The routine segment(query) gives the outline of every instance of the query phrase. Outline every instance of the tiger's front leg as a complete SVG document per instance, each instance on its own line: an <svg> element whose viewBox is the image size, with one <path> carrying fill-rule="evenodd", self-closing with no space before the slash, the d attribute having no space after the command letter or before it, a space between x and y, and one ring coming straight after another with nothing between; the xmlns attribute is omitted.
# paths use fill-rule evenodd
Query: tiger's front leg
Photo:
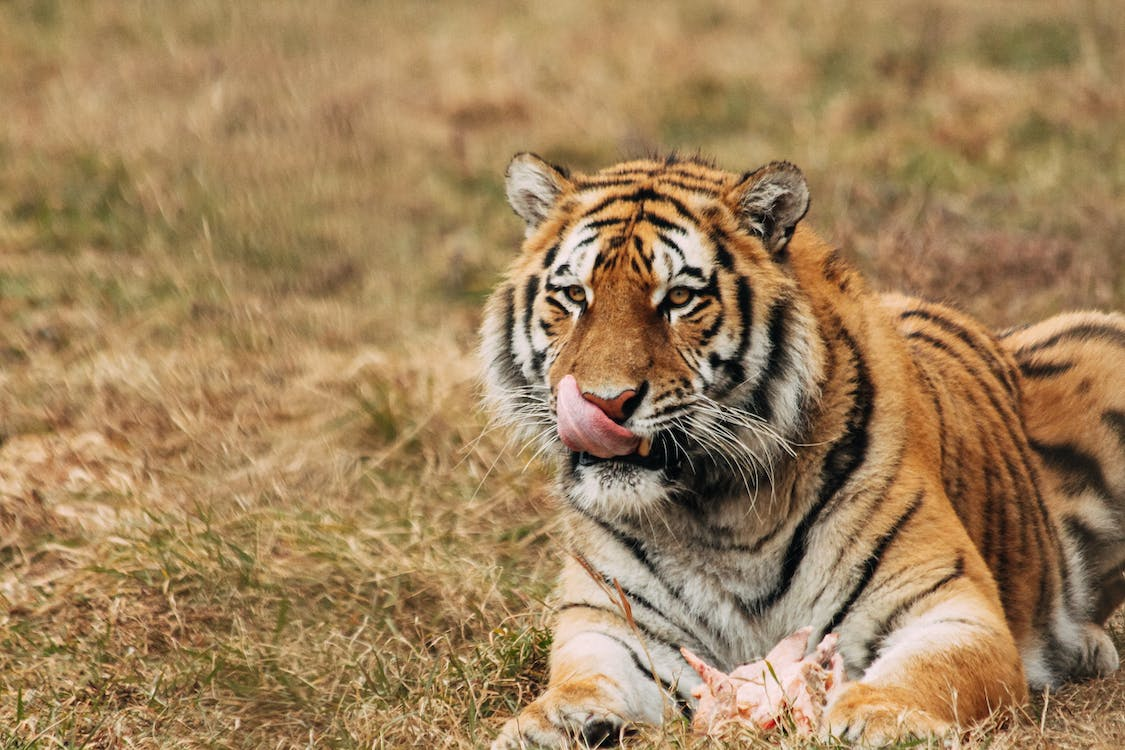
<svg viewBox="0 0 1125 750"><path fill-rule="evenodd" d="M878 656L858 681L849 682L827 707L827 730L832 736L867 746L880 746L900 738L940 736L985 718L998 708L1022 703L1026 698L1026 685L1018 650L996 602L978 589L976 583L966 578L956 583L936 602L927 602L921 612L906 612L901 623L883 639Z"/></svg>
<svg viewBox="0 0 1125 750"><path fill-rule="evenodd" d="M637 724L658 724L676 714L683 703L691 700L691 690L700 679L682 658L677 637L686 634L670 632L636 608L626 616L620 598L576 556L566 562L560 575L558 616L554 625L548 688L505 725L492 746L494 750L517 748L570 748L582 743L593 747L606 740L617 740L626 727ZM692 640L688 645L703 648Z"/></svg>
<svg viewBox="0 0 1125 750"><path fill-rule="evenodd" d="M652 677L643 674L645 656L639 642L623 629L605 627L606 623L585 620L583 611L564 611L555 636L548 687L541 696L508 721L493 744L493 750L524 748L570 748L579 743L595 747L604 741L617 739L627 725L639 723L656 724L664 718L671 702Z"/></svg>

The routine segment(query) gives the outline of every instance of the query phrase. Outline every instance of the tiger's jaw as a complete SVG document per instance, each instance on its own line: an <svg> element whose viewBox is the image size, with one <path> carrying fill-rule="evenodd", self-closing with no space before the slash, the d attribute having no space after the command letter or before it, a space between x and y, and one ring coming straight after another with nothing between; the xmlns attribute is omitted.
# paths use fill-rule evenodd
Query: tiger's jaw
<svg viewBox="0 0 1125 750"><path fill-rule="evenodd" d="M562 468L563 488L568 499L580 509L603 519L639 519L667 501L696 506L727 497L740 488L750 495L756 489L758 472L754 464L772 469L778 462L775 446L762 443L761 436L739 434L713 421L717 408L701 409L684 408L684 403L663 414L665 427L651 431L651 403L637 397L628 413L620 408L636 391L618 392L618 398L609 400L582 392L572 374L561 378L555 390L554 407L557 438L569 452L569 460ZM711 439L686 432L679 423L693 426L705 435L717 435ZM754 450L752 462L738 456L738 450Z"/></svg>
<svg viewBox="0 0 1125 750"><path fill-rule="evenodd" d="M642 436L625 425L626 420L643 397L632 390L623 393L622 398L607 400L581 391L574 376L569 374L561 379L556 389L555 408L558 438L570 452L569 477L573 482L569 496L576 505L600 516L627 514L664 497L671 469L669 453L664 436ZM626 409L624 399L632 399L633 406Z"/></svg>
<svg viewBox="0 0 1125 750"><path fill-rule="evenodd" d="M568 462L563 469L563 485L567 498L577 507L603 519L641 517L670 498L680 472L679 460L657 447L660 441L658 435L652 449L646 457L636 453L602 459L588 453L570 452Z"/></svg>

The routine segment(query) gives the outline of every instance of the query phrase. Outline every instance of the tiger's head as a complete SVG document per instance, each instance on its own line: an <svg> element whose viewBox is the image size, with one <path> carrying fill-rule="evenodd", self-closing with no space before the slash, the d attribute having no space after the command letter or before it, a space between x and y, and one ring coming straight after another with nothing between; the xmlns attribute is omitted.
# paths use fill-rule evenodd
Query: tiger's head
<svg viewBox="0 0 1125 750"><path fill-rule="evenodd" d="M819 344L808 303L788 267L791 242L809 203L806 180L794 165L778 161L739 177L695 160L633 161L589 175L572 174L531 154L519 154L508 165L506 186L509 203L527 225L522 252L488 303L481 333L488 399L500 418L522 429L525 438L564 455L563 488L570 503L603 517L637 515L667 501L697 503L722 494L751 493L802 434L806 401L816 386L815 351Z"/></svg>

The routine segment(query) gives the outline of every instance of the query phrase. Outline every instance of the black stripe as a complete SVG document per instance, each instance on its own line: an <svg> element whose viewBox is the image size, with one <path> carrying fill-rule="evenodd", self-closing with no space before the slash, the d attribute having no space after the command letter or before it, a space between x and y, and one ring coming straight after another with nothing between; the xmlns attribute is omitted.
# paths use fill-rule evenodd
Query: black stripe
<svg viewBox="0 0 1125 750"><path fill-rule="evenodd" d="M596 215L615 203L621 202L625 196L617 195L612 195L604 198L586 211L586 215Z"/></svg>
<svg viewBox="0 0 1125 750"><path fill-rule="evenodd" d="M1038 474L1032 462L1027 442L1023 433L1017 431L1017 425L1022 425L1022 419L1012 402L1004 403L992 389L987 387L975 369L970 365L955 351L939 340L920 332L907 335L908 339L924 341L956 361L969 376L981 386L981 390L987 398L996 415L1000 427L1005 430L1011 446L1015 448L1021 464L1022 472L1013 471L1013 476L1021 476L1024 480L1024 497L1032 497L1035 501L1039 514L1043 520L1048 542L1052 545L1059 560L1063 560L1062 551L1054 528L1047 519L1051 518L1039 488L1040 484ZM1066 570L1065 564L1058 567L1063 575L1065 584Z"/></svg>
<svg viewBox="0 0 1125 750"><path fill-rule="evenodd" d="M515 311L515 291L513 286L509 285L502 290L504 315L503 345L491 364L496 370L507 387L514 389L529 385L529 383L516 363L513 351L513 339L516 334Z"/></svg>
<svg viewBox="0 0 1125 750"><path fill-rule="evenodd" d="M725 174L717 171L714 161L702 157L697 154L686 158L676 155L674 163L669 165L671 173L703 182L713 186L718 190L727 190L727 182Z"/></svg>
<svg viewBox="0 0 1125 750"><path fill-rule="evenodd" d="M532 275L527 280L524 291L525 297L524 322L528 345L531 350L531 357L530 364L532 372L538 375L542 375L542 368L545 358L545 352L537 351L532 344L532 328L533 308L539 287L539 275Z"/></svg>
<svg viewBox="0 0 1125 750"><path fill-rule="evenodd" d="M654 175L659 167L627 167L624 165L618 165L601 171L601 176L595 176L589 179L597 180L600 179L608 179L604 175L612 177L628 177L632 178L629 182L636 182L637 178L647 178ZM580 183L580 186L585 184L585 179Z"/></svg>
<svg viewBox="0 0 1125 750"><path fill-rule="evenodd" d="M1074 361L1058 362L1043 362L1035 363L1022 360L1019 364L1019 370L1024 377L1031 379L1043 379L1053 377L1071 370L1075 365Z"/></svg>
<svg viewBox="0 0 1125 750"><path fill-rule="evenodd" d="M734 263L734 259L725 242L725 234L717 228L713 228L709 233L709 237L713 245L717 263L724 269L728 271L733 271Z"/></svg>
<svg viewBox="0 0 1125 750"><path fill-rule="evenodd" d="M617 187L637 185L639 179L651 177L651 172L635 173L628 172L618 173L625 176L606 178L608 177L599 178L595 177L582 180L577 186L581 190L596 190ZM636 176L627 176L633 174Z"/></svg>
<svg viewBox="0 0 1125 750"><path fill-rule="evenodd" d="M880 537L875 546L861 565L860 577L848 597L832 616L822 632L826 634L835 631L848 615L851 609L875 575L887 549L921 506L924 491L920 490L904 514L898 518L891 528Z"/></svg>
<svg viewBox="0 0 1125 750"><path fill-rule="evenodd" d="M994 571L997 581L1004 582L1000 584L999 591L1002 608L1005 612L1011 612L1012 597L1015 593L1013 588L1004 584L1012 579L1010 573L1011 540L1009 536L1010 531L1009 514L1012 510L1017 512L1016 525L1019 529L1018 510L1022 504L1019 498L1001 495L986 501L990 511L995 518L997 534L996 567ZM1041 593L1046 591L1046 583L1040 580ZM985 476L991 476L986 467Z"/></svg>
<svg viewBox="0 0 1125 750"><path fill-rule="evenodd" d="M948 437L944 411L939 393L933 381L923 367L919 367L918 371L923 383L929 394L935 411L938 422L941 457L941 469L943 480L946 475L949 456ZM945 491L949 492L948 485Z"/></svg>
<svg viewBox="0 0 1125 750"><path fill-rule="evenodd" d="M725 313L722 305L721 294L717 282L716 273L713 272L711 284L714 286L714 299L718 308L715 319L711 325L701 333L700 345L707 345L723 326L725 319ZM713 370L718 368L718 355L713 351L709 356L708 360L711 365Z"/></svg>
<svg viewBox="0 0 1125 750"><path fill-rule="evenodd" d="M956 467L951 473L951 477L947 491L956 508L959 502L963 502L968 492L966 472L959 470L966 452L966 441L964 435L958 434L956 438L956 447L953 451L949 465Z"/></svg>
<svg viewBox="0 0 1125 750"><path fill-rule="evenodd" d="M546 357L546 351L542 351L533 349L531 363L532 370L537 376L542 377L543 373L543 367Z"/></svg>
<svg viewBox="0 0 1125 750"><path fill-rule="evenodd" d="M974 367L946 343L923 332L913 332L906 338L924 342L954 360L980 388L995 414L999 424L1020 461L1020 466L1013 463L1011 452L990 443L1002 459L1010 477L1011 496L997 496L992 487L990 469L985 467L983 472L988 498L985 503L986 527L981 550L995 576L1002 582L1007 580L1008 557L1004 534L1007 526L1006 509L1008 505L1025 503L1028 497L1035 500L1037 514L1033 519L1038 548L1045 551L1053 546L1057 560L1062 560L1062 551L1039 487L1038 477L1031 462L1024 436L1014 426L1021 424L1021 419L1011 402L1003 400L980 376ZM1034 622L1045 625L1052 609L1053 569L1044 553L1040 558L1039 597ZM986 454L984 467L997 466L995 456L982 441L981 448ZM974 413L979 413L983 407L968 389L966 393ZM1005 611L1009 611L1011 592L1001 587L1001 597ZM1058 566L1066 586L1067 569L1063 563Z"/></svg>
<svg viewBox="0 0 1125 750"><path fill-rule="evenodd" d="M954 335L971 349L986 366L992 374L1007 390L1014 397L1016 393L1016 387L1010 371L1005 362L993 351L988 351L988 342L981 342L967 329L955 322L932 312L920 309L915 309L904 312L899 316L903 319L917 317L933 323L939 327Z"/></svg>
<svg viewBox="0 0 1125 750"><path fill-rule="evenodd" d="M1005 545L1006 556L1012 559L1017 571L1026 564L1018 559L1019 551L1049 550L1052 536L1048 527L1052 527L1052 518L1047 516L1045 506L1030 505L1026 500L1039 492L1039 487L1029 486L1030 479L1026 472L1021 472L1012 452L1005 452L1003 464L1011 480L1008 485L1009 493L1005 505L1013 509L1015 516L1015 528L1019 535L1019 546ZM1039 598L1035 620L1037 629L1049 627L1048 621L1054 604L1051 592L1054 588L1054 579L1055 566L1047 554L1038 554L1039 574ZM1065 579L1065 561L1059 559L1058 563Z"/></svg>
<svg viewBox="0 0 1125 750"><path fill-rule="evenodd" d="M1029 444L1040 456L1046 465L1065 476L1062 488L1068 495L1076 495L1091 489L1104 498L1112 497L1100 464L1093 456L1070 444L1048 444L1032 439Z"/></svg>
<svg viewBox="0 0 1125 750"><path fill-rule="evenodd" d="M771 308L767 338L772 347L764 370L747 404L747 409L768 422L773 418L773 403L771 399L771 388L782 372L782 361L788 360L790 352L789 327L791 304L788 298L782 298Z"/></svg>
<svg viewBox="0 0 1125 750"><path fill-rule="evenodd" d="M514 302L515 294L514 286L508 284L502 292L504 300L504 330L506 334L507 347L504 352L510 355L511 351L512 336L515 328L515 306Z"/></svg>
<svg viewBox="0 0 1125 750"><path fill-rule="evenodd" d="M826 456L823 464L821 494L825 501L837 492L864 461L868 445L868 428L874 409L875 390L866 362L855 341L846 329L841 328L840 335L850 349L856 372L853 393L853 404L848 416L846 431L834 444Z"/></svg>
<svg viewBox="0 0 1125 750"><path fill-rule="evenodd" d="M637 619L635 612L631 622L625 620L621 608L582 602L566 602L555 607L556 614L575 609L586 609L601 612L612 616L621 621L622 625L629 627L636 627L647 641L661 645L677 653L683 644L669 639L656 633L651 627L644 622ZM676 628L680 633L691 641L690 645L691 649L713 660L715 656L708 651L704 645L700 643L688 633ZM615 582L611 581L609 584L612 590L616 589Z"/></svg>
<svg viewBox="0 0 1125 750"><path fill-rule="evenodd" d="M636 561L650 577L660 585L682 608L686 609L680 587L669 582L660 574L655 565L649 558L644 543L583 510L575 508L576 511L599 527L619 544L630 552ZM642 596L623 588L628 598L645 607L685 633L693 633L694 629L672 620L669 615ZM716 632L711 623L700 615L700 618L710 631ZM606 582L612 587L621 583L606 576Z"/></svg>
<svg viewBox="0 0 1125 750"><path fill-rule="evenodd" d="M994 465L995 459L992 453L992 442L981 441L978 445L981 453L981 464L986 467L981 473L984 485L984 496L981 509L984 527L978 543L982 556L990 568L995 574L997 557L1000 551L996 543L997 536L996 523L996 505L1003 500L997 497L992 474L990 468ZM968 507L965 511L972 512L974 508Z"/></svg>
<svg viewBox="0 0 1125 750"><path fill-rule="evenodd" d="M606 171L600 176L596 175L584 178L575 182L578 189L584 191L599 190L617 187L636 186L646 180L654 180L662 187L667 186L690 191L718 195L725 186L705 175L677 168L674 164L671 169L632 169L617 171Z"/></svg>
<svg viewBox="0 0 1125 750"><path fill-rule="evenodd" d="M1064 528L1069 537L1074 541L1084 556L1098 549L1100 535L1080 518L1073 515L1063 516L1062 523Z"/></svg>
<svg viewBox="0 0 1125 750"><path fill-rule="evenodd" d="M721 293L717 271L712 269L710 277L706 281L706 285L696 291L701 295L711 297L717 299L721 299ZM702 271L699 276L702 280Z"/></svg>
<svg viewBox="0 0 1125 750"><path fill-rule="evenodd" d="M622 217L608 217L587 222L583 226L584 229L599 229L603 227L627 223L629 219Z"/></svg>
<svg viewBox="0 0 1125 750"><path fill-rule="evenodd" d="M610 256L603 252L599 252L595 257L592 270L598 270L606 267L610 259ZM612 247L612 240L610 244Z"/></svg>
<svg viewBox="0 0 1125 750"><path fill-rule="evenodd" d="M661 230L668 232L673 232L682 235L687 235L687 230L682 226L664 218L647 210L640 215L639 220L651 224Z"/></svg>
<svg viewBox="0 0 1125 750"><path fill-rule="evenodd" d="M585 212L590 215L598 213L614 203L658 203L670 205L680 217L694 224L697 223L696 216L683 202L673 196L662 193L646 186L631 192L608 196Z"/></svg>
<svg viewBox="0 0 1125 750"><path fill-rule="evenodd" d="M866 643L865 648L866 657L863 664L855 665L856 669L862 670L868 666L877 654L883 643L893 630L898 620L921 602L951 583L961 578L965 572L965 563L963 555L959 554L953 570L925 589L911 596L897 605L875 630L873 638Z"/></svg>
<svg viewBox="0 0 1125 750"><path fill-rule="evenodd" d="M690 309L681 313L681 319L693 323L698 322L697 316L715 304L713 298L705 297L700 300ZM710 337L704 332L701 338L700 344L705 344Z"/></svg>
<svg viewBox="0 0 1125 750"><path fill-rule="evenodd" d="M1108 410L1102 414L1101 419L1110 429L1114 431L1123 449L1125 449L1125 412L1113 410Z"/></svg>
<svg viewBox="0 0 1125 750"><path fill-rule="evenodd" d="M905 453L905 446L900 446L898 453L893 460L893 471L888 472L883 476L881 486L872 484L864 490L866 511L865 516L851 534L851 538L857 540L862 539L870 518L880 509L884 507L893 487L898 483ZM845 563L845 559L852 550L847 545L839 548L837 556L834 562L830 564L829 569L834 570L841 569ZM834 582L827 578L825 584L816 597L818 601L822 598L829 585ZM834 503L830 502L826 507L826 512L830 512Z"/></svg>
<svg viewBox="0 0 1125 750"><path fill-rule="evenodd" d="M739 277L736 282L738 286L737 291L737 304L741 319L741 329L738 347L733 358L724 362L724 369L730 382L722 390L719 396L724 395L735 387L742 384L746 375L742 359L745 355L749 347L753 322L753 311L752 307L753 293L748 279L744 277Z"/></svg>
<svg viewBox="0 0 1125 750"><path fill-rule="evenodd" d="M688 627L672 619L667 613L660 609L649 599L643 595L637 593L623 584L616 578L610 576L601 571L597 571L604 583L611 590L615 591L619 588L634 608L634 621L639 614L636 610L637 605L689 638L693 638L693 631ZM699 645L701 641L695 640L695 644Z"/></svg>
<svg viewBox="0 0 1125 750"><path fill-rule="evenodd" d="M1125 348L1125 329L1117 328L1109 325L1092 323L1078 325L1055 334L1044 340L1022 346L1017 350L1017 354L1028 353L1048 348L1062 341L1075 339L1081 341L1097 341L1114 345Z"/></svg>
<svg viewBox="0 0 1125 750"><path fill-rule="evenodd" d="M703 193L709 195L718 195L721 190L712 183L708 185L704 180L697 178L698 182L689 182L685 180L663 175L657 177L658 184L662 187L669 186L693 192ZM688 175L684 177L692 178L694 176Z"/></svg>
<svg viewBox="0 0 1125 750"><path fill-rule="evenodd" d="M649 202L666 203L672 206L678 215L682 218L694 224L698 224L698 220L696 214L685 204L676 197L647 188L637 192L635 200L643 202Z"/></svg>
<svg viewBox="0 0 1125 750"><path fill-rule="evenodd" d="M552 296L548 296L544 298L546 303L555 307L562 311L562 312L568 316L571 314L568 308Z"/></svg>
<svg viewBox="0 0 1125 750"><path fill-rule="evenodd" d="M668 248L677 253L681 260L684 260L685 256L683 251L679 244L674 241L666 234L662 232L658 232L657 235L658 239L665 244Z"/></svg>
<svg viewBox="0 0 1125 750"><path fill-rule="evenodd" d="M545 270L553 264L560 246L557 242L547 250L545 254L542 266Z"/></svg>
<svg viewBox="0 0 1125 750"><path fill-rule="evenodd" d="M797 571L808 551L808 534L819 519L824 508L865 460L868 444L868 429L873 412L875 391L866 363L853 338L845 329L841 327L839 335L850 349L856 372L853 393L853 403L848 415L844 434L833 443L822 464L820 488L817 499L798 523L782 561L782 568L777 582L772 590L753 601L740 601L741 606L752 616L759 616L782 597L792 585Z"/></svg>
<svg viewBox="0 0 1125 750"><path fill-rule="evenodd" d="M1056 552L1057 569L1061 575L1064 588L1067 583L1068 571L1051 517L1042 499L1037 478L1031 474L1027 466L1027 457L1024 457L1024 471L1020 473L1020 467L1013 462L1013 456L1006 451L1002 456L1009 475L1015 478L1013 500L1019 502L1026 503L1026 498L1031 497L1036 500L1036 513L1031 520L1031 524L1023 524L1024 527L1030 526L1035 535L1035 548L1045 552L1053 545ZM1046 628L1054 607L1052 592L1054 588L1052 574L1056 569L1051 563L1047 554L1039 554L1039 598L1033 621L1038 629Z"/></svg>
<svg viewBox="0 0 1125 750"><path fill-rule="evenodd" d="M979 466L984 485L984 497L981 504L985 525L979 545L981 553L999 584L999 591L1002 607L1005 612L1011 612L1011 597L1015 593L1009 585L1010 553L1013 548L1008 535L1008 509L1012 506L1019 506L1032 488L1026 487L1026 478L1012 462L1010 454L994 439L992 432L982 431L978 436L978 445L981 457ZM968 397L973 412L981 412L977 399L970 393ZM1046 540L1040 538L1038 544L1041 549L1046 546ZM1027 530L1027 525L1017 525L1021 532ZM1041 589L1046 582L1040 580ZM971 512L971 508L964 509Z"/></svg>
<svg viewBox="0 0 1125 750"><path fill-rule="evenodd" d="M533 306L539 287L539 276L533 274L527 279L524 290L525 298L525 309L524 311L525 325L530 322L533 312Z"/></svg>
<svg viewBox="0 0 1125 750"><path fill-rule="evenodd" d="M658 673L653 665L646 664L634 648L623 639L611 634L596 630L589 631L581 631L575 635L590 633L603 636L617 643L632 657L632 661L637 670L648 680L656 679L660 684L661 688L669 695L674 696L677 708L683 713L690 712L690 702L679 692L678 685Z"/></svg>

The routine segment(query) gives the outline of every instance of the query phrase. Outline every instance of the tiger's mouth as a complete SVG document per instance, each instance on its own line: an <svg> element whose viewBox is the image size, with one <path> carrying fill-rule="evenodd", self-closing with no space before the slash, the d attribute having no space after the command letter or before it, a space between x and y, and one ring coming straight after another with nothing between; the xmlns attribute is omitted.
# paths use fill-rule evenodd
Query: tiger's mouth
<svg viewBox="0 0 1125 750"><path fill-rule="evenodd" d="M651 471L670 470L677 468L679 456L670 435L661 433L651 438L642 438L632 453L603 458L584 451L572 451L570 455L573 467L591 467L605 465L631 466Z"/></svg>
<svg viewBox="0 0 1125 750"><path fill-rule="evenodd" d="M619 414L617 419L611 418L596 400L581 393L573 376L568 374L559 383L556 402L557 432L560 441L571 451L572 467L613 466L621 469L636 468L652 471L666 470L673 467L676 443L667 430L650 436L636 433L624 425Z"/></svg>

